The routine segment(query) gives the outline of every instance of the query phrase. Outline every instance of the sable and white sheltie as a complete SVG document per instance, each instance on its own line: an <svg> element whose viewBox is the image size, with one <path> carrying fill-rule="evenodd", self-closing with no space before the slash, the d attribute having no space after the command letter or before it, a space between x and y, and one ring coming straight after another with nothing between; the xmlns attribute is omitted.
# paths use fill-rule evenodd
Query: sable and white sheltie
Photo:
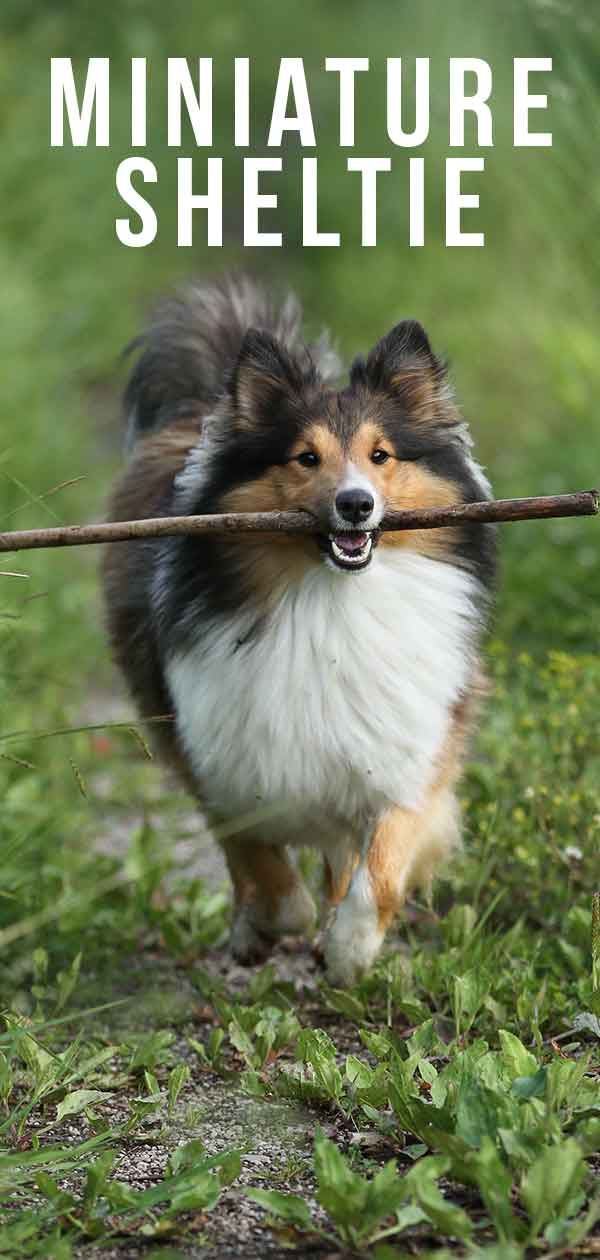
<svg viewBox="0 0 600 1260"><path fill-rule="evenodd" d="M377 529L386 510L481 500L491 489L472 455L469 431L455 404L444 367L417 321L401 322L351 367L348 384L336 385L341 368L326 336L308 345L303 338L299 304L290 296L279 305L244 276L192 288L159 307L155 319L135 344L139 354L126 391L131 453L111 506L111 518L302 508L315 519L315 536L237 534L175 537L113 544L106 559L105 589L113 648L143 716L174 715L160 730L163 749L221 836L236 899L230 945L238 959L256 959L281 934L307 931L315 919L315 905L298 871L294 850L305 844L323 851L327 918L323 948L329 980L349 986L371 965L387 928L412 887L427 885L460 836L455 788L481 682L478 654L493 579L495 535L486 525L393 533Z"/></svg>

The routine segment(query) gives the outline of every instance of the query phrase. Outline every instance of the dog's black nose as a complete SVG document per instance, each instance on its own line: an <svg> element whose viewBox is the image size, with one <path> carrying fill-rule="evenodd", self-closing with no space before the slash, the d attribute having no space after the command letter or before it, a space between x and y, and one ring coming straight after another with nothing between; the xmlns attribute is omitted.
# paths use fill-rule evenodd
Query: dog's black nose
<svg viewBox="0 0 600 1260"><path fill-rule="evenodd" d="M338 513L344 520L356 525L366 520L374 509L374 497L362 488L342 490L336 497L335 504Z"/></svg>

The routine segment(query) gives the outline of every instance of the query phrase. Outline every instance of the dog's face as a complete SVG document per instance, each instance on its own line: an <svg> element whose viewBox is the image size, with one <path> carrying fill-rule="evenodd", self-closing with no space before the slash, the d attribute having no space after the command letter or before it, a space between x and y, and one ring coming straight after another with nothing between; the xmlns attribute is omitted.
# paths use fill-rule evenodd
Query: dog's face
<svg viewBox="0 0 600 1260"><path fill-rule="evenodd" d="M464 426L452 400L444 367L434 355L422 326L408 320L392 330L366 358L355 361L348 386L337 393L323 386L309 357L294 357L267 333L252 331L245 338L230 386L232 437L224 450L217 510L258 511L300 509L312 514L318 524L318 535L306 538L280 536L279 543L292 546L310 562L323 562L347 572L360 573L370 565L376 546L408 546L434 555L453 546L453 531L379 532L379 525L387 510L450 504L475 495L462 433Z"/></svg>

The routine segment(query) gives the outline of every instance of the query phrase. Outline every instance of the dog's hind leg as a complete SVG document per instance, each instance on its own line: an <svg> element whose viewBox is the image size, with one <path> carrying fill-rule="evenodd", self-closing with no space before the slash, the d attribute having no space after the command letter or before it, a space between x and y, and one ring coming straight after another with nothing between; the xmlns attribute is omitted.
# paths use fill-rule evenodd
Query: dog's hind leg
<svg viewBox="0 0 600 1260"><path fill-rule="evenodd" d="M314 902L286 848L246 838L238 840L229 839L222 842L234 890L234 913L230 942L232 953L241 961L252 961L267 955L274 940L283 935L304 933L313 926L316 915Z"/></svg>

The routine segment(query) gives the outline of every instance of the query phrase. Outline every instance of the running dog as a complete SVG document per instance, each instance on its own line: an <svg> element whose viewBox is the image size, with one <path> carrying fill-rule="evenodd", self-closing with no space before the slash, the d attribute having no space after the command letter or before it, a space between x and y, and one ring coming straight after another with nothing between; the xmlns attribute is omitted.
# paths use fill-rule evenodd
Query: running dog
<svg viewBox="0 0 600 1260"><path fill-rule="evenodd" d="M230 946L239 960L254 960L281 934L305 932L314 924L315 907L294 860L298 846L314 846L323 853L328 914L323 946L328 977L333 985L350 986L372 965L392 920L412 888L428 885L460 838L456 785L483 682L479 661L494 576L494 532L490 526L462 524L442 529L384 532L378 528L387 510L470 502L489 497L490 486L473 456L469 430L454 401L446 370L419 323L405 319L352 365L346 383L327 335L311 343L303 338L301 308L292 296L278 304L246 277L232 277L220 284L193 287L163 304L135 346L137 357L126 392L130 455L112 502L112 520L201 513L301 510L314 517L315 535L238 534L166 537L111 545L104 572L109 628L114 650L142 716L172 715L159 729L162 750L194 793L211 825L220 832L236 898Z"/></svg>

